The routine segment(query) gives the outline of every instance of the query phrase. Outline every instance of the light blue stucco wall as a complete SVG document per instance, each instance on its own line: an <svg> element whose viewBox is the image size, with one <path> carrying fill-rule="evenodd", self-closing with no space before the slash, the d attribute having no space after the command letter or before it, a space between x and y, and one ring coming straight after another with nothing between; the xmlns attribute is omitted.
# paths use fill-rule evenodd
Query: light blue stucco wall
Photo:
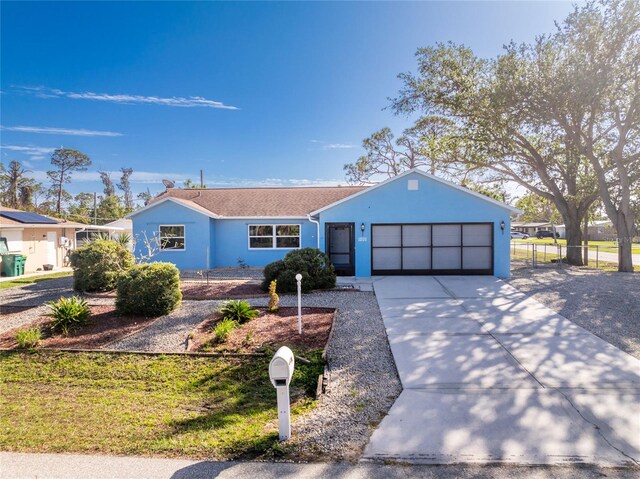
<svg viewBox="0 0 640 479"><path fill-rule="evenodd" d="M260 220L244 219L240 220L224 219L215 220L215 234L213 238L215 261L215 267L237 267L239 258L252 267L264 266L285 256L292 249L249 249L248 238L248 226L258 224L301 224L301 247L317 247L316 225L305 219L270 219Z"/></svg>
<svg viewBox="0 0 640 479"><path fill-rule="evenodd" d="M305 219L268 219L254 220L214 219L173 202L168 201L133 216L133 233L136 240L136 257L146 253L143 242L144 234L150 239L158 234L160 224L176 224L185 226L186 251L176 251L164 250L157 253L151 260L174 263L180 270L191 270L208 269L216 267L237 267L239 258L251 267L261 267L284 257L292 249L249 249L248 234L248 226L255 224L299 224L301 228L301 247L317 247L317 225Z"/></svg>
<svg viewBox="0 0 640 479"><path fill-rule="evenodd" d="M211 235L214 230L209 217L173 202L167 201L157 206L141 212L132 217L133 225L133 233L136 243L136 248L134 253L138 258L141 254L145 254L143 242L144 232L149 239L157 237L159 230L159 225L165 225L172 224L185 226L185 251L162 250L152 257L152 261L173 263L180 269L206 269L212 267L213 263L211 244Z"/></svg>
<svg viewBox="0 0 640 479"><path fill-rule="evenodd" d="M510 219L508 210L449 186L425 177L417 173L412 173L333 207L320 213L320 239L321 249L325 249L325 224L333 222L355 222L355 247L356 277L367 277L371 275L371 224L386 223L428 223L489 222L494 223L494 274L499 277L510 277ZM418 180L418 191L408 191L408 180ZM500 228L500 221L505 221L504 233ZM361 232L361 223L365 223L365 233Z"/></svg>

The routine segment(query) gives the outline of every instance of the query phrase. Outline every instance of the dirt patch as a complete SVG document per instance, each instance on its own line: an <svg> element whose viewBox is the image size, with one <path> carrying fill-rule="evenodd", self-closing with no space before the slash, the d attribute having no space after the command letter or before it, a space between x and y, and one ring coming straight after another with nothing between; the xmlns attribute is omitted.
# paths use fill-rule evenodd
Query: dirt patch
<svg viewBox="0 0 640 479"><path fill-rule="evenodd" d="M250 281L210 281L209 283L193 282L183 282L181 286L183 299L192 300L204 300L262 296L266 294L260 287L260 284Z"/></svg>
<svg viewBox="0 0 640 479"><path fill-rule="evenodd" d="M192 332L192 339L189 350L194 351L226 352L233 353L251 353L256 352L267 346L275 348L285 345L301 350L322 349L326 346L333 323L335 310L330 308L302 308L302 315L303 333L299 336L298 329L297 308L281 308L277 313L268 313L264 308L258 308L260 312L258 317L234 330L224 344L215 344L213 340L213 331L220 318L216 315L209 317Z"/></svg>
<svg viewBox="0 0 640 479"><path fill-rule="evenodd" d="M98 306L91 306L91 317L89 323L85 326L72 332L69 336L63 336L58 333L52 334L50 330L51 317L40 316L28 324L8 331L0 335L0 348L17 348L15 336L18 331L35 327L40 327L43 333L43 338L39 347L46 348L70 348L97 349L141 330L151 324L155 318L149 318L130 316L118 316L113 305L102 305Z"/></svg>

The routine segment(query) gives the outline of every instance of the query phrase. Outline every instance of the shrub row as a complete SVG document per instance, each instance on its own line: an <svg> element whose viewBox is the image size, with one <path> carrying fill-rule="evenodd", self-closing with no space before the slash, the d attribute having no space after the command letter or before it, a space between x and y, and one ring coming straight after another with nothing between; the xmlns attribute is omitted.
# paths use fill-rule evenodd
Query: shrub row
<svg viewBox="0 0 640 479"><path fill-rule="evenodd" d="M99 292L117 290L116 310L120 314L152 317L168 314L180 304L182 296L178 269L172 263L158 263L135 265L135 258L125 245L114 240L99 239L86 244L71 253L71 265L74 270L74 289L83 292Z"/></svg>
<svg viewBox="0 0 640 479"><path fill-rule="evenodd" d="M276 281L276 291L280 293L297 292L297 282L295 278L297 274L302 274L301 288L303 292L308 292L313 290L334 288L336 284L336 276L334 267L326 254L315 248L305 248L289 252L285 257L266 266L264 270L264 279L262 283L262 289L267 292L272 281Z"/></svg>

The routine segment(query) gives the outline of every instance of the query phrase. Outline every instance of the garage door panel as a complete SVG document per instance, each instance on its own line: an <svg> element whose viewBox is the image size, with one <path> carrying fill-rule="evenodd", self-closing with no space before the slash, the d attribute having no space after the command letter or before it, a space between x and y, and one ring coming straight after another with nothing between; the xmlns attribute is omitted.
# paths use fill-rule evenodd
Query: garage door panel
<svg viewBox="0 0 640 479"><path fill-rule="evenodd" d="M385 226L376 225L372 227L372 247L401 247L401 225L383 225Z"/></svg>
<svg viewBox="0 0 640 479"><path fill-rule="evenodd" d="M409 247L426 247L431 245L431 225L402 225L402 246Z"/></svg>
<svg viewBox="0 0 640 479"><path fill-rule="evenodd" d="M433 255L433 270L458 270L462 268L461 259L461 247L441 247L439 248L434 248Z"/></svg>
<svg viewBox="0 0 640 479"><path fill-rule="evenodd" d="M491 246L493 241L492 225L488 224L466 224L462 226L463 230L462 241L463 246Z"/></svg>
<svg viewBox="0 0 640 479"><path fill-rule="evenodd" d="M379 270L401 270L402 265L401 261L402 255L402 248L378 248L373 250L373 261L374 269Z"/></svg>
<svg viewBox="0 0 640 479"><path fill-rule="evenodd" d="M463 247L463 269L468 270L492 270L492 247Z"/></svg>
<svg viewBox="0 0 640 479"><path fill-rule="evenodd" d="M372 225L371 251L372 259L372 274L493 274L493 223L471 223L439 224L398 224Z"/></svg>
<svg viewBox="0 0 640 479"><path fill-rule="evenodd" d="M405 248L402 250L403 268L405 270L431 270L431 248L426 247L424 248L419 247L417 248Z"/></svg>
<svg viewBox="0 0 640 479"><path fill-rule="evenodd" d="M461 242L461 224L447 224L445 225L433 225L433 246L460 246Z"/></svg>

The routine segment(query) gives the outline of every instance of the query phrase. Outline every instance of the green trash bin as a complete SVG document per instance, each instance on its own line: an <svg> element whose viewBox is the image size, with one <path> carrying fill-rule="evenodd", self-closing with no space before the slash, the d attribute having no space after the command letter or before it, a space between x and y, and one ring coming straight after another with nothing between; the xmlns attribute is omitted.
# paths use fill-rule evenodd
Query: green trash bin
<svg viewBox="0 0 640 479"><path fill-rule="evenodd" d="M23 255L21 255L16 258L18 276L24 275L25 267L27 256Z"/></svg>
<svg viewBox="0 0 640 479"><path fill-rule="evenodd" d="M15 254L3 254L2 257L2 261L3 273L7 276L11 277L19 275L18 262L15 258L20 257L23 255Z"/></svg>

